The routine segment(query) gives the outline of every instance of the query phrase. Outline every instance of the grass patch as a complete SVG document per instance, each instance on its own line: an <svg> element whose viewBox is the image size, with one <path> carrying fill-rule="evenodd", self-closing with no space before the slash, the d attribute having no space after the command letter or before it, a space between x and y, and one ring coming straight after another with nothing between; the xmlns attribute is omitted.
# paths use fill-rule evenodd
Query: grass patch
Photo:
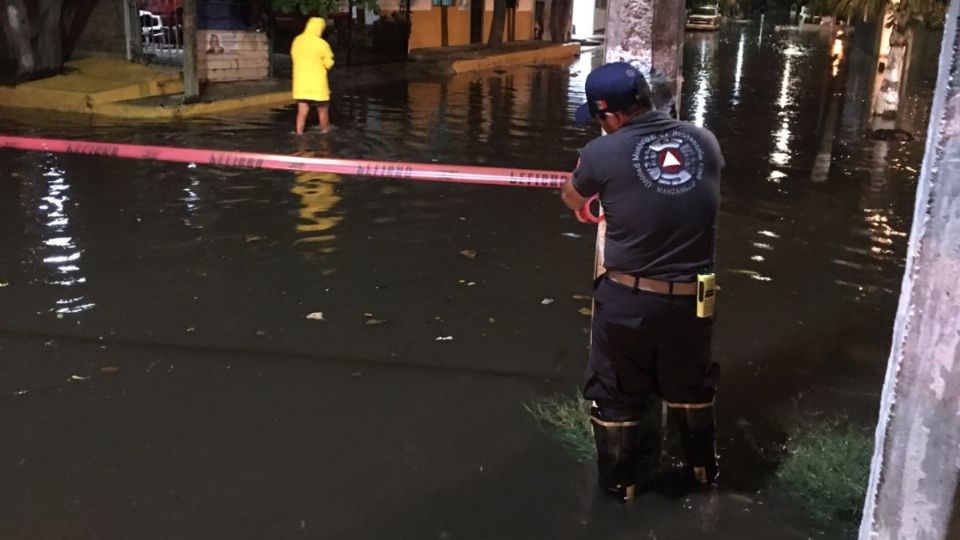
<svg viewBox="0 0 960 540"><path fill-rule="evenodd" d="M592 427L589 420L590 403L580 397L579 392L575 391L572 396L564 395L557 395L528 403L523 406L532 415L551 437L559 441L565 449L569 452L579 461L589 461L595 459L595 447Z"/></svg>
<svg viewBox="0 0 960 540"><path fill-rule="evenodd" d="M802 506L815 521L826 527L839 527L846 530L855 529L859 523L866 491L873 448L873 433L870 428L848 423L843 418L826 421L810 422L800 427L786 443L786 455L777 474L780 487L788 496Z"/></svg>

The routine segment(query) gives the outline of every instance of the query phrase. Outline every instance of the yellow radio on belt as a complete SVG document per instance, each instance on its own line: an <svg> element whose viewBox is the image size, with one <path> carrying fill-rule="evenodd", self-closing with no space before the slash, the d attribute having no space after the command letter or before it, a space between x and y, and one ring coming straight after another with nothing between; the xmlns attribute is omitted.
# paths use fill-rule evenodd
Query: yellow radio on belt
<svg viewBox="0 0 960 540"><path fill-rule="evenodd" d="M696 306L698 318L709 318L713 316L715 307L716 295L718 289L716 285L716 277L713 272L708 274L699 274L697 277L697 293Z"/></svg>

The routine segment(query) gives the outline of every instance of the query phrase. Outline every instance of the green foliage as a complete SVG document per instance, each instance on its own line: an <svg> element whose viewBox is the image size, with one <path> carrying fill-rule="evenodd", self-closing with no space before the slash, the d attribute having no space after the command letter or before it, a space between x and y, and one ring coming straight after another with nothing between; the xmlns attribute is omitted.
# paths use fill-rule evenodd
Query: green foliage
<svg viewBox="0 0 960 540"><path fill-rule="evenodd" d="M805 424L786 443L787 455L777 474L780 488L800 505L820 524L826 526L837 526L850 530L858 525L865 496L873 447L872 431L867 428L847 423L843 418L820 422Z"/></svg>
<svg viewBox="0 0 960 540"><path fill-rule="evenodd" d="M275 11L283 13L288 13L299 12L305 15L325 16L331 13L335 13L339 11L339 2L336 0L260 0L266 3ZM362 9L369 9L375 12L379 12L379 5L377 0L351 0L349 5L354 5Z"/></svg>
<svg viewBox="0 0 960 540"><path fill-rule="evenodd" d="M550 397L530 403L525 405L526 410L544 427L549 434L557 440L579 461L588 461L595 458L595 447L593 437L593 431L589 419L590 404L581 397L575 390L572 396L560 395Z"/></svg>
<svg viewBox="0 0 960 540"><path fill-rule="evenodd" d="M835 15L854 18L859 17L876 17L883 16L888 10L892 13L892 17L887 24L903 27L913 24L924 24L931 27L939 27L943 25L948 0L901 0L897 2L890 0L825 0L825 12Z"/></svg>

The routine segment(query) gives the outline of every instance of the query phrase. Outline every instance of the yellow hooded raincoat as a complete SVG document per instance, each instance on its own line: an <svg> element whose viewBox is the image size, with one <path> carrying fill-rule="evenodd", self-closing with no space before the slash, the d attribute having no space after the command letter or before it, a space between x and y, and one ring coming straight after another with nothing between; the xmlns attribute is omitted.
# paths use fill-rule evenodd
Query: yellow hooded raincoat
<svg viewBox="0 0 960 540"><path fill-rule="evenodd" d="M326 26L325 19L313 17L308 20L303 32L294 39L291 48L291 55L293 63L293 85L292 94L294 99L300 101L330 101L330 94L327 73L334 65L334 55L328 43L321 36Z"/></svg>

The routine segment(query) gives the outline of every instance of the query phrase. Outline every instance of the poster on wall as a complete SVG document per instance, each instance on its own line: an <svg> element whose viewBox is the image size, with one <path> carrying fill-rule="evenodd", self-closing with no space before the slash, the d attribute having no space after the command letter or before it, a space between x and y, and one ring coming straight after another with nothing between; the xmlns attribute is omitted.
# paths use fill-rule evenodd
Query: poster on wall
<svg viewBox="0 0 960 540"><path fill-rule="evenodd" d="M269 44L265 33L259 32L220 30L199 30L197 34L198 52L198 76L201 81L218 82L265 79L269 73Z"/></svg>

